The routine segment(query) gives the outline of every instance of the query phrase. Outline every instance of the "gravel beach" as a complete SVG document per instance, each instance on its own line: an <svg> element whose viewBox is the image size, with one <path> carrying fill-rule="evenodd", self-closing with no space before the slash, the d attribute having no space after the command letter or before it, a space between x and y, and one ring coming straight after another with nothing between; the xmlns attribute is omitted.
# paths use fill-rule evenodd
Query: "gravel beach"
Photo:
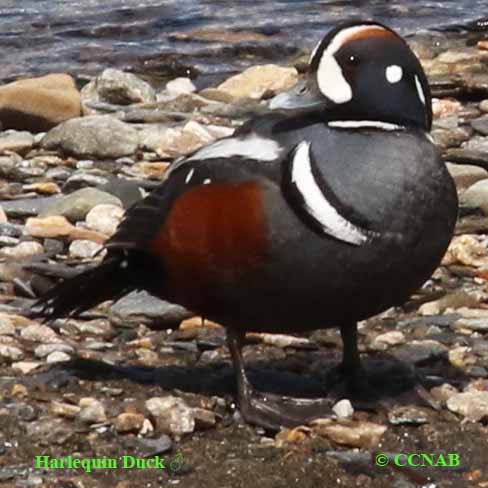
<svg viewBox="0 0 488 488"><path fill-rule="evenodd" d="M329 487L488 487L487 449L488 429L488 34L480 30L469 32L421 32L406 39L423 63L433 94L434 123L432 134L455 180L461 204L455 235L442 263L428 282L405 304L360 324L360 347L367 368L379 377L374 399L347 399L334 392L330 411L313 424L271 434L243 423L234 404L234 381L223 328L178 306L135 292L114 303L107 302L75 319L64 319L45 324L28 317L33 301L56 282L100 261L104 256L103 244L112 235L128 207L158 185L171 161L230 134L251 115L267 111L269 98L295 84L302 76L310 52L296 52L288 64L256 65L226 79L209 78L199 85L185 75L156 83L147 72L135 74L108 67L87 81L59 72L0 85L0 429L0 487L202 487ZM253 381L260 389L298 396L327 395L327 371L341 359L340 331L330 328L299 336L248 334L244 355ZM459 463L399 467L393 461L397 454L429 453L435 458L457 454ZM151 459L158 455L163 464L137 469L135 459ZM91 459L115 460L117 468L87 462ZM378 454L386 454L385 466L378 464ZM61 467L46 459L65 460Z"/></svg>

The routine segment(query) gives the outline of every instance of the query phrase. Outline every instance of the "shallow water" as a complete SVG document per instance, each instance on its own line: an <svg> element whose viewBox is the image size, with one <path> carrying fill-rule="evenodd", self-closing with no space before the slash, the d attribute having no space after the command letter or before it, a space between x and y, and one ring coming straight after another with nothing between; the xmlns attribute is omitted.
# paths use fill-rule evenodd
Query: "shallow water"
<svg viewBox="0 0 488 488"><path fill-rule="evenodd" d="M203 73L218 73L240 69L246 65L269 60L279 61L298 52L297 48L311 48L329 26L342 19L356 17L375 18L405 33L468 21L488 15L488 0L436 1L419 2L415 0L332 1L280 0L267 1L241 0L234 1L208 0L0 0L0 80L9 80L19 76L59 71L83 75L93 74L108 66L140 70L144 60L157 59L154 68L182 73L189 66ZM188 32L201 29L222 31L249 30L269 36L269 41L246 40L237 47L221 41L183 40L175 38L175 33Z"/></svg>

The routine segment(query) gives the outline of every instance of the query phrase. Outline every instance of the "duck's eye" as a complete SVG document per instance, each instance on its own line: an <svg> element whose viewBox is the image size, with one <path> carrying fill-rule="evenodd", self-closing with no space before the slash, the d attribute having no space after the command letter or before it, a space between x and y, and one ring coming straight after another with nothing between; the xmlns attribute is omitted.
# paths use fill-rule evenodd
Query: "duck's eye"
<svg viewBox="0 0 488 488"><path fill-rule="evenodd" d="M349 55L346 59L347 64L350 66L357 66L360 62L360 60L358 56L354 55Z"/></svg>

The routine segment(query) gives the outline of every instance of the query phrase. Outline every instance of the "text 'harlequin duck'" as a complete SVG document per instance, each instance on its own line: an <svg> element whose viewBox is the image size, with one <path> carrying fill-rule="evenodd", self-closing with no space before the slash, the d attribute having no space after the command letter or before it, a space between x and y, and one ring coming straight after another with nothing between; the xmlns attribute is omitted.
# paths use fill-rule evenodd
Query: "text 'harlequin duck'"
<svg viewBox="0 0 488 488"><path fill-rule="evenodd" d="M457 214L457 199L454 185L428 133L432 122L431 99L428 84L420 63L402 38L385 26L372 22L349 22L332 29L313 51L306 79L289 92L278 95L270 103L271 112L247 122L232 136L218 141L172 164L163 183L144 199L132 207L107 246L107 255L99 266L62 283L40 299L42 313L50 317L75 314L108 299L114 299L134 289L146 289L152 294L182 305L225 326L237 379L239 405L245 420L269 427L302 423L305 415L289 410L292 398L282 404L273 396L254 391L245 374L241 351L245 331L301 332L319 328L340 327L344 344L342 371L353 382L362 376L357 343L357 322L403 302L427 280L441 260L451 238Z"/></svg>

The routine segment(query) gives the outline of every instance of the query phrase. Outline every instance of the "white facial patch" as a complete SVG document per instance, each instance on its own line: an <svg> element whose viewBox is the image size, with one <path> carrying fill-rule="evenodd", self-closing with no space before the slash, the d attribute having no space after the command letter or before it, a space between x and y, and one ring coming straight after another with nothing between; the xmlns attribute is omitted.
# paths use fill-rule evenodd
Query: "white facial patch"
<svg viewBox="0 0 488 488"><path fill-rule="evenodd" d="M339 104L348 102L352 99L353 95L351 87L344 76L342 70L335 57L335 55L340 49L344 45L353 37L365 31L374 30L386 31L383 27L374 25L360 25L344 29L337 33L323 53L317 71L317 80L319 88L324 95L335 103ZM312 52L312 57L316 53Z"/></svg>
<svg viewBox="0 0 488 488"><path fill-rule="evenodd" d="M281 146L275 141L271 139L263 138L255 134L251 134L243 138L232 138L219 140L214 143L199 150L190 157L184 160L184 162L198 160L204 160L216 158L220 158L243 157L260 161L272 161L278 158L281 153Z"/></svg>
<svg viewBox="0 0 488 488"><path fill-rule="evenodd" d="M337 62L334 56L324 50L317 72L317 79L318 85L322 93L333 102L337 104L345 103L351 100L353 95L351 87L343 75L342 69Z"/></svg>
<svg viewBox="0 0 488 488"><path fill-rule="evenodd" d="M291 180L303 199L306 211L320 224L323 229L324 233L348 243L356 245L363 245L371 239L367 232L356 226L342 216L337 211L326 198L318 185L312 172L312 165L310 157L310 142L303 142L298 145L292 162L291 175Z"/></svg>
<svg viewBox="0 0 488 488"><path fill-rule="evenodd" d="M424 106L426 104L426 100L424 92L421 84L419 79L417 75L415 75L415 82L419 98Z"/></svg>
<svg viewBox="0 0 488 488"><path fill-rule="evenodd" d="M391 65L386 68L385 73L386 78L389 83L392 84L398 83L402 79L403 75L403 70L401 66L395 65Z"/></svg>

